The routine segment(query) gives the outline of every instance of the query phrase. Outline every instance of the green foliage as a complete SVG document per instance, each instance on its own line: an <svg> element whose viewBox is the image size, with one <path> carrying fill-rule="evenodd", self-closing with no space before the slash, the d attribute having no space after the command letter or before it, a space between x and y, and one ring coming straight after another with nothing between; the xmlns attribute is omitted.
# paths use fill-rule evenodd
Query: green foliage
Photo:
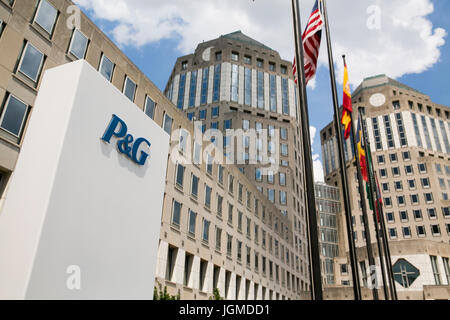
<svg viewBox="0 0 450 320"><path fill-rule="evenodd" d="M154 295L153 299L156 300L180 300L180 291L178 291L177 295L170 295L167 291L167 286L164 286L164 289L162 289L162 286L159 282L158 284L159 290L155 285L154 290Z"/></svg>
<svg viewBox="0 0 450 320"><path fill-rule="evenodd" d="M224 300L224 298L220 296L220 293L218 288L215 288L213 292L213 296L214 300Z"/></svg>

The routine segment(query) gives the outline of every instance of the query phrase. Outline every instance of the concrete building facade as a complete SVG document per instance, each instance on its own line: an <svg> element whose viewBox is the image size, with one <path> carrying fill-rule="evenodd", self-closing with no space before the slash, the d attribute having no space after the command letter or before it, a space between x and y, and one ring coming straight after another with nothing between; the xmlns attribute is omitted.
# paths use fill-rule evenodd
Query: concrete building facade
<svg viewBox="0 0 450 320"><path fill-rule="evenodd" d="M293 231L293 243L294 249L291 253L299 272L298 276L305 291L309 285L306 211L305 212L303 163L297 114L296 96L291 63L281 59L279 53L238 31L198 45L194 53L178 58L165 89L166 97L192 121L198 121L202 132L209 130L218 130L224 135L223 144L224 149L229 146L237 156L232 161L257 189L262 194L271 202L275 204L281 213L288 219ZM261 156L266 140L269 155L273 154L265 164ZM251 131L256 132L256 136L246 136ZM243 148L236 148L242 144ZM251 153L256 150L256 155Z"/></svg>
<svg viewBox="0 0 450 320"><path fill-rule="evenodd" d="M8 184L13 174L23 141L27 136L27 124L33 113L33 107L43 73L50 68L83 58L97 70L139 108L173 137L167 167L163 212L153 212L161 215L161 229L156 270L156 281L167 287L170 294L180 293L182 299L209 299L216 287L226 299L298 299L308 297L309 281L306 228L303 195L303 176L295 115L295 103L292 78L288 63L282 61L273 49L255 54L253 60L256 65L259 54L266 55L264 82L273 84L272 60L276 62L277 73L284 74L275 78L276 96L264 89L264 108L272 106L268 101L276 102L276 111L242 106L244 94L239 86L239 99L233 103L226 99L232 94L224 85L220 91L220 117L228 117L227 128L241 127L243 119L256 123L256 118L265 126L283 127L282 168L276 179L285 181L271 188L281 202L267 196L264 189L273 182L255 183L255 169L235 165L204 162L190 164L185 162L190 150L196 150L195 141L180 143L180 135L194 137L195 127L182 108L176 107L183 96L176 85L178 81L174 71L169 87L177 88L178 92L166 90L169 99L127 58L111 40L68 0L0 0L0 194L2 203L8 195ZM229 81L226 71L237 70L232 64L224 64L220 78L222 84ZM201 103L203 97L185 90L186 104L194 96L194 104ZM215 93L210 86L206 100L211 104ZM200 152L205 150L210 141L200 141ZM208 81L215 75L210 65ZM241 62L238 69L240 75L245 69ZM175 68L186 68L180 61ZM197 83L203 78L199 71ZM228 55L222 48L222 58ZM258 91L254 84L251 90Z"/></svg>
<svg viewBox="0 0 450 320"><path fill-rule="evenodd" d="M450 230L450 202L448 197L450 188L450 108L432 102L429 96L383 75L365 79L352 95L354 111L353 118L357 119L357 108L362 108L372 153L373 164L380 184L387 232L392 252L393 266L403 258L414 267L409 266L405 263L396 266L404 271L419 268L421 274L414 287L396 278L397 289L403 297L418 298L417 294L409 295L410 291L418 290L418 283L422 293L425 286L448 284L444 279L435 281L430 271L432 267L440 272L448 274L448 254ZM349 182L354 237L360 262L361 283L366 283L366 275L369 268L365 251L366 245L355 163L351 162L354 154L349 140L344 142L347 174ZM330 124L320 131L326 183L340 188L340 179L337 143L334 124ZM345 229L345 219L342 213L338 218L340 251L340 258L336 259L336 278L339 285L351 285L347 263L348 244ZM370 212L369 223L374 254L378 254L372 216Z"/></svg>

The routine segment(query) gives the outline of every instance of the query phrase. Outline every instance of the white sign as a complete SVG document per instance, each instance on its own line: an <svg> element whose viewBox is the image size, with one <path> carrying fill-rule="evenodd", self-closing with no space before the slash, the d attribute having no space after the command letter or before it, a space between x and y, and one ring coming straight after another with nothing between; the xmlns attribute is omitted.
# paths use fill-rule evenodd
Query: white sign
<svg viewBox="0 0 450 320"><path fill-rule="evenodd" d="M152 299L155 275L169 142L169 136L153 121L85 61L77 61L47 71L43 79L23 145L0 218L0 299ZM108 141L102 140L109 127L113 132ZM117 117L116 126L112 130L110 125Z"/></svg>

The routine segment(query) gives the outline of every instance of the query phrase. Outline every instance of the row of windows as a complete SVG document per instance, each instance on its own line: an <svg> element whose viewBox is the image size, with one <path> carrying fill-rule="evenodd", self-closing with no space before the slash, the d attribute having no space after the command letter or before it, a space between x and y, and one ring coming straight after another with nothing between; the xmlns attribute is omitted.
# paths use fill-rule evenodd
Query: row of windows
<svg viewBox="0 0 450 320"><path fill-rule="evenodd" d="M426 174L427 172L427 165L423 163L419 163L418 166L418 170L420 174ZM404 169L406 175L412 175L414 174L414 170L412 165L406 165L405 164ZM393 177L397 177L401 176L401 172L400 167L393 167L391 168ZM381 178L388 178L388 171L386 168L382 168L378 170Z"/></svg>
<svg viewBox="0 0 450 320"><path fill-rule="evenodd" d="M252 65L253 61L253 59L251 55L244 55L242 60L244 64L251 65ZM231 60L234 61L239 62L240 60L240 53L233 51L231 53ZM259 69L264 67L264 60L259 58L257 59L256 60L256 65ZM222 51L217 51L219 52L215 52L215 61L222 61ZM276 72L276 64L273 62L268 62L270 72L271 71ZM181 64L181 69L185 71L188 67L188 61L182 61ZM280 72L283 74L287 74L287 66L283 65L280 65Z"/></svg>
<svg viewBox="0 0 450 320"><path fill-rule="evenodd" d="M439 224L434 224L436 225L430 225L429 228L430 231L433 236L441 236L441 228ZM424 226L417 226L416 229L418 238L419 237L425 237L426 235L426 227ZM411 238L412 236L410 227L402 227L401 230L402 233L404 238ZM389 235L391 239L397 239L398 235L397 232L397 228L389 228ZM450 224L446 224L446 231L450 236Z"/></svg>
<svg viewBox="0 0 450 320"><path fill-rule="evenodd" d="M261 245L262 250L268 250L268 252L289 265L294 262L291 259L292 254L289 249L279 242L279 240L275 239L263 229L259 227L256 223L252 223L251 219L246 216L246 226L245 230L247 239L251 240L253 234L253 239L256 245ZM222 251L222 244L224 236L222 228L218 226L212 228L211 221L202 216L201 221L201 239L203 243L207 245L212 243L216 251ZM188 208L186 222L187 226L186 230L189 237L195 239L197 235L197 223L199 218L197 213ZM183 211L183 204L173 199L172 206L172 210L171 225L179 230L183 219L182 215ZM228 257L233 257L233 236L227 233L226 236L226 253ZM238 261L242 261L242 241L236 238L236 256ZM238 210L238 230L241 234L244 217L243 213ZM233 213L233 205L228 204L228 225L232 225ZM211 230L215 231L214 239L211 239ZM249 255L251 250L250 247L247 247L247 255ZM251 268L250 259L246 260L248 266ZM257 262L254 266L256 271L259 268Z"/></svg>
<svg viewBox="0 0 450 320"><path fill-rule="evenodd" d="M275 279L276 283L281 286L290 290L294 293L300 293L300 291L307 289L307 284L288 271L262 256L255 254L255 264L259 265L261 262L261 271L263 275L269 274L270 281ZM198 275L194 277L193 272L194 255L186 252L184 256L183 277L183 284L187 287L192 287L194 279L198 278L199 291L206 292L206 283L208 264L206 260L200 259ZM230 295L230 289L233 288L237 291L234 292L236 299L241 297L241 284L244 284L245 291L244 295L246 300L250 298L250 289L251 281L236 275L235 283L231 284L231 271L225 270L225 289L224 296L227 297ZM177 248L173 247L169 247L167 255L167 259L165 279L169 281L174 281L175 267L179 252ZM218 283L220 270L219 266L213 265L212 288L218 288ZM272 290L267 291L266 287L262 287L262 297L265 298L267 292L270 298L275 299L279 299L280 295ZM260 285L254 282L254 295L258 293ZM284 299L284 296L280 297Z"/></svg>
<svg viewBox="0 0 450 320"><path fill-rule="evenodd" d="M269 108L271 112L278 112L277 97L279 93L281 96L281 113L288 116L290 112L289 103L289 93L288 78L281 78L281 92L278 92L275 75L269 75L269 81L268 86L269 92ZM176 103L178 109L183 110L185 105L186 86L189 85L188 99L187 104L189 109L196 106L197 84L198 71L192 71L190 74L190 80L187 84L187 73L180 74L178 88L178 95ZM230 100L234 102L239 102L239 87L240 81L239 76L239 69L238 65L231 65L230 84ZM257 108L264 109L265 105L265 79L263 70L256 73L257 78L256 81L257 88L256 93L256 100ZM244 79L243 84L244 94L243 101L245 105L252 106L252 70L244 67ZM212 98L213 103L219 102L221 86L221 63L214 66ZM202 69L201 90L199 94L200 98L200 105L206 105L207 101L209 81L209 68ZM166 96L171 100L173 93L173 84L170 85Z"/></svg>
<svg viewBox="0 0 450 320"><path fill-rule="evenodd" d="M424 199L427 204L431 204L434 203L433 193L424 193L423 195ZM412 205L418 205L420 204L419 195L417 194L411 194L410 197L410 201ZM403 195L399 196L397 196L397 205L400 206L406 206L406 197ZM392 198L390 197L384 197L383 200L385 206L388 207L392 207L393 205Z"/></svg>
<svg viewBox="0 0 450 320"><path fill-rule="evenodd" d="M418 210L412 210L412 213L413 217L416 221L420 221L423 220L422 210L420 209L416 209ZM398 216L399 214L399 218L402 222L406 222L409 221L409 215L407 210L401 210L403 211L399 211ZM437 212L436 208L429 208L428 207L427 212L429 219L437 219ZM445 219L450 218L450 207L443 207L442 209L441 207L442 214ZM386 218L389 224L390 223L394 223L395 221L395 216L393 212L387 212L386 214Z"/></svg>
<svg viewBox="0 0 450 320"><path fill-rule="evenodd" d="M11 94L6 94L0 116L0 128L15 137L20 138L30 107L18 98ZM47 57L29 41L25 40L23 46L16 68L16 73L24 76L37 85ZM41 0L38 4L36 12L33 21L51 36L55 25L58 14L57 10L51 3L46 0ZM79 29L73 29L72 35L67 53L78 59L84 59L89 45L89 40ZM99 65L99 72L109 81L111 81L115 66L113 62L106 56L102 54ZM134 102L137 86L133 80L126 76L124 81L123 92L125 96ZM152 119L154 115L155 103L147 95L145 111ZM4 25L0 20L0 36Z"/></svg>
<svg viewBox="0 0 450 320"><path fill-rule="evenodd" d="M417 110L421 112L423 112L424 111L423 104L417 103ZM430 105L426 107L428 114L433 115L433 109ZM436 111L436 115L439 117L443 116L442 112L441 114L441 109L437 108L434 110ZM412 101L408 101L408 103L410 110L414 110L414 102ZM449 111L445 111L445 117L448 121L450 118L450 113Z"/></svg>
<svg viewBox="0 0 450 320"><path fill-rule="evenodd" d="M272 228L272 212L267 215L265 206L261 205L260 201L252 196L251 192L246 191L246 206L249 211L253 210L256 217L261 217L262 221L267 224ZM177 163L175 175L175 186L182 191L184 187L185 167ZM200 179L195 175L191 173L190 190L190 196L197 202L199 195ZM287 241L289 238L289 231L282 221L279 225L279 218L275 216L273 228L277 234L284 235ZM203 205L208 210L212 210L212 188L205 183L204 186L204 194ZM220 218L223 214L223 196L218 193L216 195L216 213ZM235 185L234 177L229 174L228 181L228 192L233 197ZM238 190L237 195L239 203L244 203L244 188L242 184L238 182ZM234 211L234 206L228 203L228 222L232 227ZM218 183L223 186L223 167L218 165ZM243 213L238 210L238 230L242 232L242 225ZM287 203L287 196L286 192L280 193L280 204ZM206 172L211 176L213 166L209 160L207 164ZM171 218L174 224L179 226L179 214L177 213ZM255 242L259 243L258 233L256 231ZM255 231L260 229L255 223ZM262 243L265 244L265 238Z"/></svg>

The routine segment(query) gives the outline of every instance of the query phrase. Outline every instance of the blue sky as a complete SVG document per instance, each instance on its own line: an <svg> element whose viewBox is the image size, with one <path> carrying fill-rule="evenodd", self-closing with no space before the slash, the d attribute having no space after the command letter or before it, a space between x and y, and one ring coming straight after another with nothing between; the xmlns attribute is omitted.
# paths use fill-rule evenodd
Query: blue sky
<svg viewBox="0 0 450 320"><path fill-rule="evenodd" d="M338 85L339 99L342 100L342 65L341 54L347 54L350 77L353 90L363 78L384 73L430 96L433 102L450 105L449 75L450 71L450 47L447 34L450 30L450 1L436 0L361 0L356 3L352 0L342 0L338 2L329 0L329 11ZM283 59L291 60L294 54L290 7L282 0L248 2L244 1L223 3L217 0L208 1L208 5L200 0L191 0L192 8L199 6L211 15L202 15L180 0L168 0L162 4L155 0L118 0L107 2L96 0L77 0L85 12L162 91L178 56L193 52L197 44L240 29L244 33L280 52ZM332 105L326 47L323 39L314 88L308 88L310 122L318 131L332 120ZM366 25L372 5L378 6L380 13L380 30L368 30ZM302 2L302 22L304 27L314 0L306 0ZM317 133L313 145L313 152L321 158L320 139ZM273 2L282 5L271 20L271 6ZM348 11L343 8L347 4L353 8L350 20ZM148 13L153 19L142 18L142 13ZM164 7L168 2L172 7ZM157 14L164 11L164 15Z"/></svg>

